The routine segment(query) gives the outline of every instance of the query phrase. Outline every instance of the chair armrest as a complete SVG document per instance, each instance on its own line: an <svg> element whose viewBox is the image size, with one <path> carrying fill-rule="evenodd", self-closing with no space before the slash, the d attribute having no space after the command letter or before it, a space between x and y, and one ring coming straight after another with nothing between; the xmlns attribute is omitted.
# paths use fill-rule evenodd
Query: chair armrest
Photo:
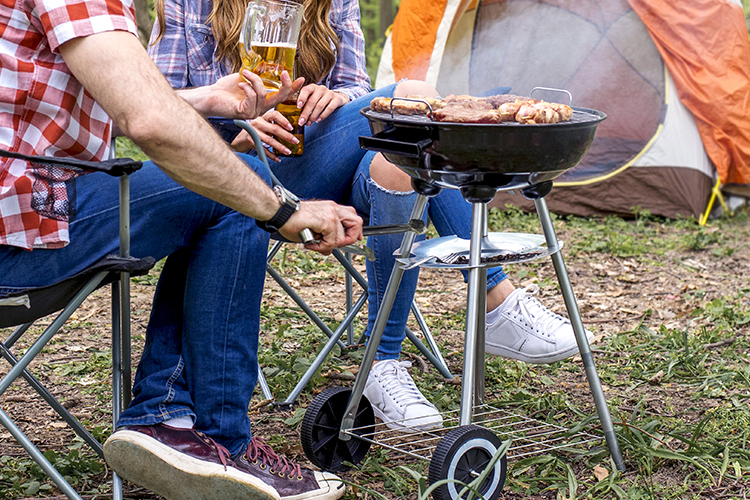
<svg viewBox="0 0 750 500"><path fill-rule="evenodd" d="M8 157L22 159L34 164L58 165L75 170L93 172L103 172L115 177L131 174L141 168L143 162L127 158L118 158L100 161L87 161L70 158L62 158L46 156L33 156L25 155L0 149L0 157Z"/></svg>

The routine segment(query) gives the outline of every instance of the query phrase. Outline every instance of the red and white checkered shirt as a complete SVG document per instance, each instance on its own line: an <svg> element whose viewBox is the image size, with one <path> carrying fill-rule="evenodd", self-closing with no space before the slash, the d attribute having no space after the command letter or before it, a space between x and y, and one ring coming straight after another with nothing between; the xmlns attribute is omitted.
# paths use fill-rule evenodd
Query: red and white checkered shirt
<svg viewBox="0 0 750 500"><path fill-rule="evenodd" d="M102 160L108 157L111 134L111 119L73 76L58 51L60 45L73 39L107 31L122 30L137 34L132 0L0 0L0 147L23 154L71 157L86 160ZM0 158L0 244L27 248L59 248L69 243L68 220L56 220L40 215L32 209L32 187L37 176L25 161Z"/></svg>

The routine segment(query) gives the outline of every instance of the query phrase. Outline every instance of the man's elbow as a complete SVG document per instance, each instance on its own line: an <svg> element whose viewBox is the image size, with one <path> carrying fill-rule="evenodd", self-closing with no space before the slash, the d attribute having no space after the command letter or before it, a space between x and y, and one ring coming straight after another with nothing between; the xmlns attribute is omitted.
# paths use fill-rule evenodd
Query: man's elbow
<svg viewBox="0 0 750 500"><path fill-rule="evenodd" d="M137 144L145 144L152 143L156 144L163 143L167 138L169 134L169 125L165 125L164 120L161 116L150 113L147 115L138 115L116 122L114 130L119 129L119 134L127 137Z"/></svg>

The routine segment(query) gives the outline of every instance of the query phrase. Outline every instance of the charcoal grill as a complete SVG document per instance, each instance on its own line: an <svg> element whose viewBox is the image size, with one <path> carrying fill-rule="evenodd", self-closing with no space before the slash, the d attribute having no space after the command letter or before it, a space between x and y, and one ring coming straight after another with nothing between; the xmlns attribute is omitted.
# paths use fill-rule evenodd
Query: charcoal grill
<svg viewBox="0 0 750 500"><path fill-rule="evenodd" d="M479 490L486 499L496 498L502 488L506 469L506 456L492 462L493 455L500 455L501 442L495 428L474 424L501 419L484 404L484 345L487 267L549 255L552 260L577 342L608 449L618 470L625 470L610 415L560 249L544 197L551 189L553 179L579 163L593 141L597 126L607 116L600 111L575 107L571 121L552 124L472 124L437 122L426 116L406 116L375 112L366 107L360 111L370 122L372 137L360 137L361 148L380 152L412 177L412 184L418 196L410 218L422 220L429 199L444 188L458 189L472 205L471 239L462 249L464 258L453 265L441 262L440 255L431 256L428 250L459 244L449 237L429 240L430 246L417 265L468 269L467 314L460 414L451 418L456 427L438 432L415 434L414 443L434 442L429 478L431 483L444 479L468 482L482 475ZM394 266L358 375L351 390L340 388L322 393L311 404L302 423L302 444L309 459L318 466L330 470L343 470L362 459L371 443L390 445L379 439L369 404L362 394L405 267L414 263L414 232L406 232L398 252L400 265ZM531 250L516 247L510 250L501 248L495 233L489 235L487 225L487 204L498 190L518 190L535 203L547 247L541 250L537 240ZM433 493L438 500L460 498L460 488L450 481ZM541 434L545 437L534 443L541 453L548 449L549 434ZM424 448L413 444L420 452L404 451L415 456L424 456ZM537 235L521 235L532 242ZM520 442L528 442L525 431Z"/></svg>

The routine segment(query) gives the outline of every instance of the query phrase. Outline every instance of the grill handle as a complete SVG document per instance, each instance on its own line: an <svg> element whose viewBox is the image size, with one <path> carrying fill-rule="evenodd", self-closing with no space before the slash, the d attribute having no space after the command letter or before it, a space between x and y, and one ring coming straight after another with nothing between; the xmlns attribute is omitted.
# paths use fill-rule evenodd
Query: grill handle
<svg viewBox="0 0 750 500"><path fill-rule="evenodd" d="M376 151L386 153L399 154L410 157L419 158L423 151L431 145L433 141L430 137L424 138L424 136L430 134L430 130L425 128L424 133L410 134L405 134L403 129L390 128L377 133L372 136L359 136L359 142L361 149ZM406 141L403 139L414 139L411 141ZM394 139L393 136L397 136L399 140Z"/></svg>

